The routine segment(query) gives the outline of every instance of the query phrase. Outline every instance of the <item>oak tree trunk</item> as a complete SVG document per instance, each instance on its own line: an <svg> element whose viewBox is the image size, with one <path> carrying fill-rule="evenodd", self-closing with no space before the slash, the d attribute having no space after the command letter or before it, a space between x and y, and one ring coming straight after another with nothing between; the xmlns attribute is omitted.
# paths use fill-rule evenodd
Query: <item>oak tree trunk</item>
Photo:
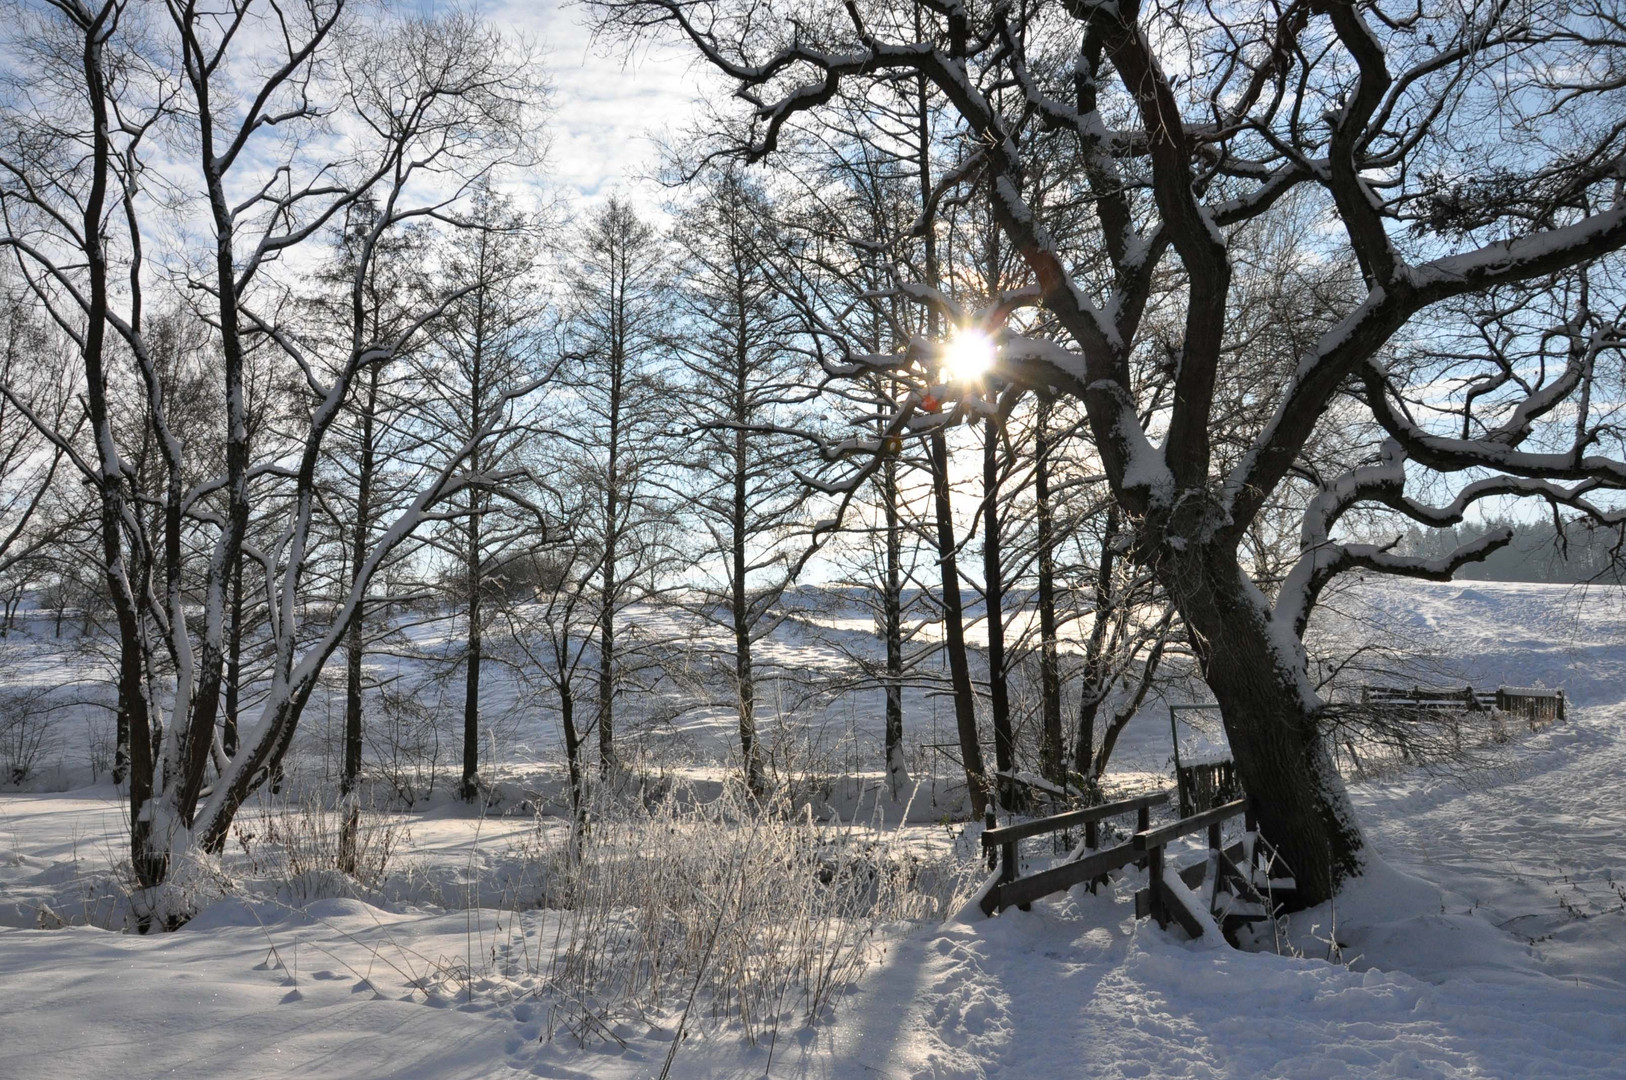
<svg viewBox="0 0 1626 1080"><path fill-rule="evenodd" d="M1359 873L1362 862L1362 841L1349 800L1319 730L1317 714L1321 706L1307 678L1302 650L1290 629L1275 625L1266 602L1232 555L1209 551L1160 566L1160 577L1189 628L1202 673L1219 706L1242 788L1257 802L1260 831L1280 851L1297 883L1297 905L1313 906L1331 898L1343 880Z"/></svg>

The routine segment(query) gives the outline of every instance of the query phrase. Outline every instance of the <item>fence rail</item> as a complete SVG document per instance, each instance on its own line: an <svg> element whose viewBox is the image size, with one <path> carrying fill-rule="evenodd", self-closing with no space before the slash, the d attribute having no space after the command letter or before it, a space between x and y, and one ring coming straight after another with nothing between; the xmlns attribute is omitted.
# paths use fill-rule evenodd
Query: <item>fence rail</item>
<svg viewBox="0 0 1626 1080"><path fill-rule="evenodd" d="M1383 707L1390 707L1424 711L1486 711L1496 703L1496 694L1475 691L1471 686L1456 688L1438 688L1415 685L1410 687L1376 686L1362 686L1362 704Z"/></svg>
<svg viewBox="0 0 1626 1080"><path fill-rule="evenodd" d="M1142 857L1129 843L1103 851L1098 850L1100 822L1129 813L1137 814L1137 832L1149 828L1150 808L1169 802L1172 792L1164 791L1000 827L993 826L990 810L989 825L982 835L982 845L991 869L999 869L998 878L980 899L983 913L991 915L1014 905L1026 909L1034 900L1085 881L1096 879ZM1085 828L1084 840L1062 864L1025 878L1018 878L1018 842L1024 839L1079 827Z"/></svg>
<svg viewBox="0 0 1626 1080"><path fill-rule="evenodd" d="M1404 687L1367 685L1361 688L1362 705L1418 712L1457 711L1481 712L1493 709L1523 718L1533 732L1565 720L1566 700L1563 689L1502 686L1490 693L1475 690L1470 686L1458 688Z"/></svg>
<svg viewBox="0 0 1626 1080"><path fill-rule="evenodd" d="M1271 878L1268 866L1276 861L1272 853L1263 872L1258 865L1263 849L1269 847L1258 833L1249 800L1243 798L1134 836L1131 844L1147 856L1148 886L1136 894L1136 916L1156 918L1162 927L1177 921L1192 939L1205 935L1205 925L1215 926L1234 945L1239 927L1273 917L1275 893L1291 891L1295 885L1291 878ZM1169 842L1207 830L1207 858L1182 869L1169 867L1165 847ZM1222 824L1239 816L1245 817L1245 837L1228 847L1222 846Z"/></svg>

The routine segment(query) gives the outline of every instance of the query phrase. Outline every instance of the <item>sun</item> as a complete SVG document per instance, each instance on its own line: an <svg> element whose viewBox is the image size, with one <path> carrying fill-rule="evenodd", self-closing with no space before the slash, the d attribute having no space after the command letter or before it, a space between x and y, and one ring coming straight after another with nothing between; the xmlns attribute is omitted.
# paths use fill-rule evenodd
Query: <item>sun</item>
<svg viewBox="0 0 1626 1080"><path fill-rule="evenodd" d="M982 378L994 365L996 358L996 345L990 337L980 330L967 328L959 331L947 342L943 355L944 373L949 380L959 382L971 382Z"/></svg>

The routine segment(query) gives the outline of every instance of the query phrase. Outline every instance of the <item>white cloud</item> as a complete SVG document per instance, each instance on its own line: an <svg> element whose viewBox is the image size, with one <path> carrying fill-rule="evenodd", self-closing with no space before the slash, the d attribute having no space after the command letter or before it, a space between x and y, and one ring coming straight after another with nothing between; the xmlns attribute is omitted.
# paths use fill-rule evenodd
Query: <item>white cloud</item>
<svg viewBox="0 0 1626 1080"><path fill-rule="evenodd" d="M494 24L537 44L553 88L549 133L551 146L547 167L550 185L567 199L593 198L619 189L652 209L660 196L658 187L648 179L658 168L658 140L680 133L695 112L704 76L687 53L670 44L594 38L585 21L587 13L578 5L557 2L527 3L523 0L508 0L487 6L485 13Z"/></svg>

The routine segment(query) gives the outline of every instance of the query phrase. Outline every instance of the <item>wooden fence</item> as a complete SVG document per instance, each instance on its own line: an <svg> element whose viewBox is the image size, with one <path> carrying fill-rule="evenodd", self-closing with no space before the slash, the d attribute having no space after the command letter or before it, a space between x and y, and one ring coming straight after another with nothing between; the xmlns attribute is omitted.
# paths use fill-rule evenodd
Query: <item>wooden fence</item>
<svg viewBox="0 0 1626 1080"><path fill-rule="evenodd" d="M1495 707L1499 710L1524 719L1532 732L1539 731L1554 723L1562 723L1565 718L1566 699L1563 689L1551 690L1540 688L1502 687L1497 690L1495 697Z"/></svg>
<svg viewBox="0 0 1626 1080"><path fill-rule="evenodd" d="M1532 732L1565 720L1566 699L1563 689L1501 686L1493 693L1475 691L1472 687L1450 688L1363 686L1361 692L1362 705L1404 713L1467 712L1488 712L1492 710L1523 719ZM1498 742L1506 738L1506 732L1498 722Z"/></svg>
<svg viewBox="0 0 1626 1080"><path fill-rule="evenodd" d="M1183 765L1177 769L1177 784L1180 812L1183 817L1213 808L1241 797L1242 792L1236 776L1234 760L1226 759L1218 761Z"/></svg>
<svg viewBox="0 0 1626 1080"><path fill-rule="evenodd" d="M1477 712L1486 711L1496 704L1496 695L1478 692L1470 686L1458 688L1434 688L1415 685L1411 687L1377 686L1363 686L1361 690L1362 704L1411 711L1462 711Z"/></svg>

